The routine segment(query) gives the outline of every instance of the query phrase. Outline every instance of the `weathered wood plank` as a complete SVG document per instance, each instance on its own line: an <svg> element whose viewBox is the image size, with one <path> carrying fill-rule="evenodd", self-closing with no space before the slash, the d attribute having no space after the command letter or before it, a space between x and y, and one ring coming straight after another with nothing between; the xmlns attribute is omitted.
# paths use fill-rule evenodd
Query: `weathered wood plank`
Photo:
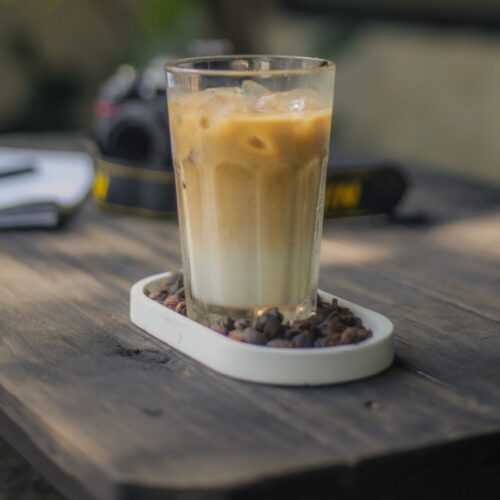
<svg viewBox="0 0 500 500"><path fill-rule="evenodd" d="M465 189L466 209L460 207L460 186L452 182L437 199L440 186L427 186L409 202L409 208L423 204L441 214L442 224L422 229L403 228L368 219L327 222L325 229L326 241L322 272L323 287L383 312L395 319L398 361L390 370L373 379L334 387L299 389L260 386L232 381L203 368L138 331L128 322L128 288L138 278L180 265L175 223L99 214L91 205L62 232L12 232L0 234L0 404L3 419L0 429L66 493L75 498L165 498L256 498L331 498L333 493L349 498L398 498L403 490L408 499L431 493L466 498L468 493L493 498L485 488L499 487L490 474L499 465L500 415L498 310L494 299L500 287L492 264L498 263L495 252L485 252L483 245L492 243L488 231L478 236L480 241L454 252L437 233L445 225L473 219L497 208L493 188L483 198ZM453 470L464 471L453 482L446 477ZM470 479L475 473L482 483Z"/></svg>
<svg viewBox="0 0 500 500"><path fill-rule="evenodd" d="M10 446L2 439L0 439L0 500L7 500L15 499L24 500L63 500L63 497L39 474ZM0 419L2 418L0 413Z"/></svg>
<svg viewBox="0 0 500 500"><path fill-rule="evenodd" d="M351 234L344 236L338 243L338 228L328 223L325 232L325 249L329 254L325 259L325 266L330 266L332 271L342 268L365 269L372 269L391 278L402 286L424 293L446 302L453 306L475 312L494 321L500 321L500 256L488 255L481 253L482 248L466 250L455 243L456 251L453 247L454 242L450 240L448 249L434 242L436 238L442 238L437 228L425 233L415 231L395 236L390 229L368 230L361 235ZM363 254L349 261L350 252L356 257L356 250ZM500 248L500 209L499 211L498 248ZM492 234L496 227L492 225ZM324 271L327 275L332 273ZM443 226L442 231L447 231Z"/></svg>

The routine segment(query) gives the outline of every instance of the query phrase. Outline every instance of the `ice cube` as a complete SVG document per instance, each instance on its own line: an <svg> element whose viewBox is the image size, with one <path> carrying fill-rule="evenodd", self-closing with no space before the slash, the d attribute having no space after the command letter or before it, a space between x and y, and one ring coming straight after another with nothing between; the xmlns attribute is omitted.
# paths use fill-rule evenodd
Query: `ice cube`
<svg viewBox="0 0 500 500"><path fill-rule="evenodd" d="M281 96L283 104L283 107L287 110L294 112L300 112L306 110L312 110L317 109L318 101L318 96L316 92L312 90L308 89L298 89L282 93Z"/></svg>
<svg viewBox="0 0 500 500"><path fill-rule="evenodd" d="M290 111L295 112L299 112L304 110L306 106L305 101L302 97L297 97L299 98L294 98L285 101L285 105L289 108Z"/></svg>
<svg viewBox="0 0 500 500"><path fill-rule="evenodd" d="M281 111L283 106L282 101L278 95L270 93L271 94L261 96L256 100L255 105L255 110L262 112L272 112Z"/></svg>
<svg viewBox="0 0 500 500"><path fill-rule="evenodd" d="M257 97L270 94L271 93L267 88L252 80L245 80L241 87L244 95Z"/></svg>
<svg viewBox="0 0 500 500"><path fill-rule="evenodd" d="M241 109L241 90L237 87L229 87L225 88L219 88L207 89L203 91L204 96L197 110L200 112L200 123L201 128L207 128L212 125L215 121L233 111ZM204 116L208 119L201 121Z"/></svg>
<svg viewBox="0 0 500 500"><path fill-rule="evenodd" d="M256 111L263 112L298 112L314 110L318 108L318 96L316 92L308 89L297 89L291 91L272 93L268 93L257 98L253 106Z"/></svg>
<svg viewBox="0 0 500 500"><path fill-rule="evenodd" d="M221 104L229 100L229 101L242 95L241 88L235 87L221 87L219 88L215 88L205 89L202 93L203 95L202 104Z"/></svg>

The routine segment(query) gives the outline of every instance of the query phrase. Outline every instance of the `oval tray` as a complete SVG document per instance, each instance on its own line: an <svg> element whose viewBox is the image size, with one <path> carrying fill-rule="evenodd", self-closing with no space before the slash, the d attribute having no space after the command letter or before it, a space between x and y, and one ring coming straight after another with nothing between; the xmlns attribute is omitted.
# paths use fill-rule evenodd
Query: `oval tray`
<svg viewBox="0 0 500 500"><path fill-rule="evenodd" d="M354 314L362 319L364 325L372 330L374 336L358 344L321 348L275 348L251 345L228 338L157 303L145 294L145 289L154 289L160 279L166 277L170 273L161 273L144 278L133 285L131 289L130 306L130 318L133 323L153 336L204 365L222 374L241 380L267 384L292 385L322 385L349 381L371 376L387 368L393 362L393 325L389 319L378 313L320 290L319 295L326 301L331 301L335 296L341 306L350 308Z"/></svg>

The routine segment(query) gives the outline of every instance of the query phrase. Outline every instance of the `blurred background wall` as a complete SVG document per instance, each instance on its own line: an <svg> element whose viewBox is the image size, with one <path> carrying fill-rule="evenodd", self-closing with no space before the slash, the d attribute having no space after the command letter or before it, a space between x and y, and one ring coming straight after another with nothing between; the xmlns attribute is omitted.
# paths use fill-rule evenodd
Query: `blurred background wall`
<svg viewBox="0 0 500 500"><path fill-rule="evenodd" d="M449 2L399 2L387 0L358 0L352 3L335 0L288 1L238 0L0 0L0 133L16 133L30 131L89 131L92 126L94 101L100 85L122 63L145 65L153 56L178 54L195 39L211 37L230 39L236 52L280 53L331 57L338 63L334 128L335 145L355 151L370 152L500 182L500 4L488 0Z"/></svg>

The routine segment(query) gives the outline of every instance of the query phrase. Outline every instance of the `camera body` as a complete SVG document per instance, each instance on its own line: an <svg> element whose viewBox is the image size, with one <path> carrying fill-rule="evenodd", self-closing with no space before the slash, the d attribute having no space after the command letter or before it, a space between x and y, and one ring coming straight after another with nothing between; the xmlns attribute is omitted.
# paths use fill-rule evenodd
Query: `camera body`
<svg viewBox="0 0 500 500"><path fill-rule="evenodd" d="M168 58L155 58L141 73L129 65L121 65L112 77L105 82L99 93L95 108L96 121L94 128L94 136L101 153L105 157L127 160L159 169L171 164L171 156L167 117L163 66Z"/></svg>
<svg viewBox="0 0 500 500"><path fill-rule="evenodd" d="M177 56L168 54L154 58L140 71L130 65L121 65L100 89L95 107L94 137L103 157L112 159L133 162L136 167L160 170L172 170L172 163L166 98L164 64ZM223 39L193 39L182 51L182 57L194 57L229 54L233 52L233 47L230 41Z"/></svg>
<svg viewBox="0 0 500 500"><path fill-rule="evenodd" d="M100 153L96 158L96 173L93 191L95 200L102 209L151 216L176 216L175 182L172 163L165 85L164 64L173 57L159 57L154 59L141 72L129 65L122 65L101 88L96 104L94 134ZM406 190L407 182L398 165L386 162L370 161L366 162L348 162L343 165L329 165L325 199L325 215L331 217L377 213L392 213ZM223 41L206 41L200 40L193 43L185 55L201 55L229 53L232 48Z"/></svg>

